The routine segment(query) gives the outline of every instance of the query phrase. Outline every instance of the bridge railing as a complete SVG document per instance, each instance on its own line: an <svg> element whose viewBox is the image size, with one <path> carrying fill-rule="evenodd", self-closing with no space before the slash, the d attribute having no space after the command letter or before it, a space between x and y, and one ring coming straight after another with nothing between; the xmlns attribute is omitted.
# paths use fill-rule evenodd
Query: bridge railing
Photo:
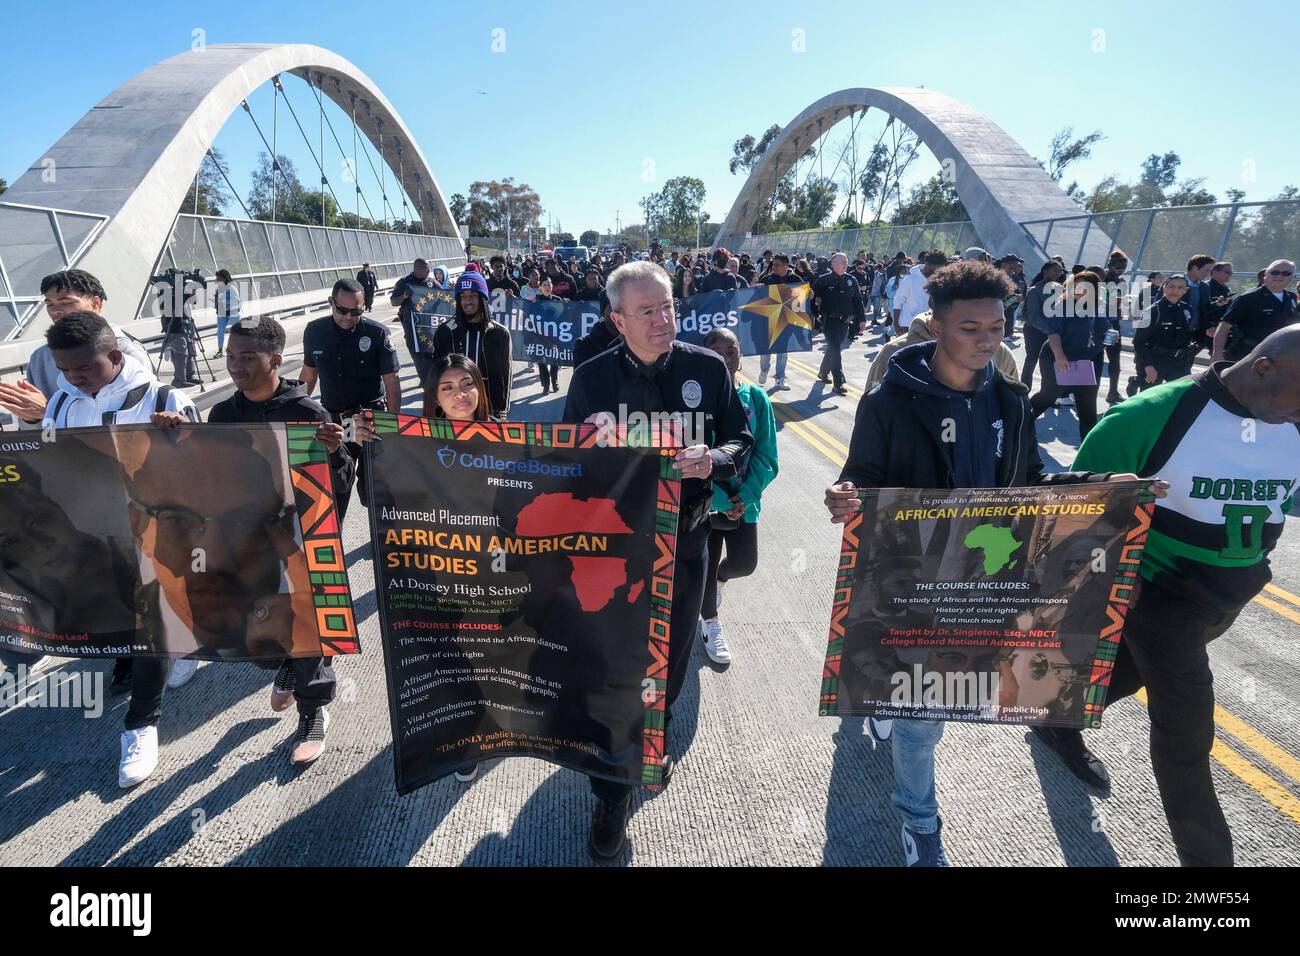
<svg viewBox="0 0 1300 956"><path fill-rule="evenodd" d="M844 251L852 257L860 248L875 256L902 251L913 256L926 249L937 248L960 251L970 246L982 245L973 224L967 221L907 225L887 225L854 229L822 229L759 234L722 236L719 244L735 252L745 252L756 255L767 249L795 255L829 255L836 251Z"/></svg>
<svg viewBox="0 0 1300 956"><path fill-rule="evenodd" d="M155 275L168 268L199 272L211 278L219 268L228 269L241 293L244 314L262 314L293 310L324 301L336 279L353 279L363 263L369 262L384 287L409 272L414 258L425 258L432 267L457 268L465 264L464 247L460 238L282 223L179 214L169 240L156 262ZM137 314L141 318L157 316L157 300L145 290Z"/></svg>
<svg viewBox="0 0 1300 956"><path fill-rule="evenodd" d="M1075 249L1075 254L1061 253L1068 266L1080 261L1087 239L1103 235L1109 242L1109 251L1121 250L1129 256L1131 273L1141 276L1154 272L1182 274L1189 256L1204 253L1234 264L1233 287L1240 292L1254 287L1256 272L1278 258L1295 259L1300 253L1300 200L1276 200L1260 202L1145 208L1022 222L1021 226L1040 252L1049 247ZM1084 265L1105 265L1085 261Z"/></svg>
<svg viewBox="0 0 1300 956"><path fill-rule="evenodd" d="M0 342L16 337L20 329L42 306L40 283L44 276L73 266L98 235L108 220L106 216L47 207L0 201L0 235L5 238L0 250Z"/></svg>

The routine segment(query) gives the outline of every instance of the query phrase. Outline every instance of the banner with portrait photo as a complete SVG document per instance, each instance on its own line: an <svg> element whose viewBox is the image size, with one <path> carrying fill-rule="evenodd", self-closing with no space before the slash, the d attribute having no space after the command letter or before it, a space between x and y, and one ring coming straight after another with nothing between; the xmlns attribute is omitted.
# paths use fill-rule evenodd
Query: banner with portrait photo
<svg viewBox="0 0 1300 956"><path fill-rule="evenodd" d="M961 490L874 489L861 491L862 510L845 525L820 700L821 716L850 714L1082 728L1098 726L1150 522L1151 506L1141 481L1025 488Z"/></svg>
<svg viewBox="0 0 1300 956"><path fill-rule="evenodd" d="M453 291L440 289L422 285L411 285L410 289L411 297L411 311L407 321L411 324L411 340L417 353L433 355L434 350L434 337L437 327L455 315L455 300Z"/></svg>
<svg viewBox="0 0 1300 956"><path fill-rule="evenodd" d="M742 356L811 350L812 320L808 311L809 285L802 283L794 285L777 284L697 294L677 301L678 339L702 346L710 333L716 328L726 328L737 336Z"/></svg>
<svg viewBox="0 0 1300 956"><path fill-rule="evenodd" d="M326 451L309 425L189 425L167 430L145 425L59 430L50 441L17 437L0 443L0 643L10 650L74 657L162 656L245 661L359 652Z"/></svg>
<svg viewBox="0 0 1300 956"><path fill-rule="evenodd" d="M456 770L496 756L532 756L621 783L654 786L661 780L668 641L678 495L671 451L656 446L634 447L590 425L454 422L377 412L378 441L365 446L372 480L370 510L379 612L384 645L398 793L407 793Z"/></svg>

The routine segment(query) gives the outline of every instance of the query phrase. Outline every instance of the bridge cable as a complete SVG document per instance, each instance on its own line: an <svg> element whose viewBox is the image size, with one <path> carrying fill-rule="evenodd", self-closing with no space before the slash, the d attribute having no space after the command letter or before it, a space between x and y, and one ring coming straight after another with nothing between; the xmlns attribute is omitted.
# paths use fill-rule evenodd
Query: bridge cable
<svg viewBox="0 0 1300 956"><path fill-rule="evenodd" d="M333 197L337 206L339 203L338 198L333 192L332 186L329 185L327 177L325 175L321 159L317 158L315 151L294 109L286 91L282 91L284 95L286 106L289 110L294 121L301 134L314 161L316 161L321 174L322 182ZM310 78L307 81L310 86ZM322 197L322 207L323 205L323 195Z"/></svg>
<svg viewBox="0 0 1300 956"><path fill-rule="evenodd" d="M341 155L346 159L346 152L332 124L324 110L323 103L323 89L317 86L317 96L319 105L324 122L329 128L333 138L340 151ZM353 179L357 194L361 201L365 203L369 217L373 220L373 213L360 189L359 184L356 180L355 127L355 118L353 114L354 138ZM358 220L358 228L360 228L359 221L359 205L356 213Z"/></svg>
<svg viewBox="0 0 1300 956"><path fill-rule="evenodd" d="M247 219L252 220L255 218L251 213L234 186L226 172L221 166L213 152L212 148L209 146L205 158L210 158L214 166L220 173L243 210ZM196 208L197 206L197 188L196 190Z"/></svg>

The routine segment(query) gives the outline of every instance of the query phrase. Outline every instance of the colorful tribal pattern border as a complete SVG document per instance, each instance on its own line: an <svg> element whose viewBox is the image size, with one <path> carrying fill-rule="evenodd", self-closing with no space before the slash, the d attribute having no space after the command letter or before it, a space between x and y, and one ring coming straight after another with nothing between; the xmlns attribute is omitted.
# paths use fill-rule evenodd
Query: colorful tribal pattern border
<svg viewBox="0 0 1300 956"><path fill-rule="evenodd" d="M842 538L828 641L828 649L823 671L819 708L819 716L833 716L838 714L839 681L845 637L844 623L852 598L854 580L857 568L860 542L859 531L863 521L863 512L859 511L846 523ZM865 502L865 494L858 497Z"/></svg>
<svg viewBox="0 0 1300 956"><path fill-rule="evenodd" d="M652 423L645 427L620 427L604 428L590 424L519 422L460 422L385 412L373 412L375 428L378 435L393 433L449 440L465 440L479 438L490 442L558 448L627 447L655 454L680 446L681 442L669 423Z"/></svg>
<svg viewBox="0 0 1300 956"><path fill-rule="evenodd" d="M325 656L360 653L359 636L354 617L344 553L327 452L322 444L315 439L316 425L285 425L290 471L298 507L300 524L322 652Z"/></svg>
<svg viewBox="0 0 1300 956"><path fill-rule="evenodd" d="M1154 499L1138 503L1133 511L1137 524L1128 532L1119 557L1117 574L1112 584L1107 606L1107 621L1100 633L1085 699L1084 728L1096 728L1100 726L1110 681L1123 631L1125 618L1139 579L1139 569L1152 519Z"/></svg>

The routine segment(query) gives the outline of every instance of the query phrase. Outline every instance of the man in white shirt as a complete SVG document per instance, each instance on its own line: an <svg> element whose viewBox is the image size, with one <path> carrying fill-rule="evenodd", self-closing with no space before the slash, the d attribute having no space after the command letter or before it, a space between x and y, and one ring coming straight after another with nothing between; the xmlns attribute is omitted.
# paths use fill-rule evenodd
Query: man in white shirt
<svg viewBox="0 0 1300 956"><path fill-rule="evenodd" d="M908 328L913 318L930 308L929 296L925 289L928 278L933 272L947 264L947 258L942 252L932 251L926 253L921 263L914 267L901 280L893 301L893 322L896 335L904 333Z"/></svg>

